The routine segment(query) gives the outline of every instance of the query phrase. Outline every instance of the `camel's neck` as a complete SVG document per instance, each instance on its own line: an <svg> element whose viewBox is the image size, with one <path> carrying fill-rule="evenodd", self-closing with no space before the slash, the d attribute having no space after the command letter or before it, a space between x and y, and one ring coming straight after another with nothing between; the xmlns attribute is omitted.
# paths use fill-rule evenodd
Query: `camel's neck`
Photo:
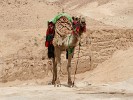
<svg viewBox="0 0 133 100"><path fill-rule="evenodd" d="M76 46L76 45L78 41L78 37L76 35L72 34L69 35L65 38L67 38L67 42L65 43L67 47L68 46Z"/></svg>
<svg viewBox="0 0 133 100"><path fill-rule="evenodd" d="M71 47L75 47L78 41L78 36L77 36L73 34L69 34L67 35L62 37L58 35L55 35L53 42L54 46L61 46L66 48Z"/></svg>

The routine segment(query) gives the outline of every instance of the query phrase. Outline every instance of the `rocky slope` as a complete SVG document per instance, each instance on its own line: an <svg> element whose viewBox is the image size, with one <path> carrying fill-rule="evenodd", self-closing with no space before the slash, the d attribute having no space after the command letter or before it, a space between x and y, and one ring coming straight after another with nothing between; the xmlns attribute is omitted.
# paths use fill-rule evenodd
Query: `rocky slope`
<svg viewBox="0 0 133 100"><path fill-rule="evenodd" d="M95 7L94 11L98 11L98 8L106 9L107 5L114 4L119 5L124 3L118 0L107 0L103 1L99 0L82 0L85 2L78 2L75 0L67 2L69 0L63 0L59 1L59 0L54 1L42 0L2 0L0 3L0 36L1 34L0 41L0 81L5 82L17 80L42 79L47 76L47 71L49 70L47 66L47 49L44 45L45 40L44 39L45 33L47 26L47 21L56 15L62 8L60 4L66 9L69 8L67 11L72 15L78 14L77 15L81 14L86 15L87 25L88 31L83 35L83 39L81 41L81 46L79 62L78 69L78 73L83 73L87 71L92 70L100 64L105 61L112 58L112 55L119 50L127 50L128 48L133 46L133 29L118 29L118 27L122 27L117 24L115 28L110 25L115 25L113 24L107 25L103 20L99 20L95 17L91 17L93 12L90 12L90 8L92 7L92 9ZM120 10L119 6L118 7L110 6L109 7L115 7L111 9L109 8L107 10L111 11L115 13L113 17L115 22L119 23L119 19L116 17L123 15L124 11L128 11L130 6L132 10L132 1L128 0L126 5L121 9L122 13L118 13ZM67 74L66 70L66 66L65 52L62 56L62 68L63 74ZM74 58L72 62L72 72L74 72L77 59L78 49L77 46L75 53ZM128 20L129 23L123 24L127 26L126 27L130 28L131 24L128 18L124 21ZM107 17L108 13L104 12L102 18ZM130 11L126 16L132 17L132 13ZM98 2L98 5L95 6L95 1ZM87 11L87 16L86 14L83 10ZM73 7L72 10L69 6ZM87 7L91 4L92 6ZM127 7L128 3L129 7ZM86 10L86 6L88 10ZM97 12L96 14L95 16L97 16ZM105 70L107 69L102 69Z"/></svg>

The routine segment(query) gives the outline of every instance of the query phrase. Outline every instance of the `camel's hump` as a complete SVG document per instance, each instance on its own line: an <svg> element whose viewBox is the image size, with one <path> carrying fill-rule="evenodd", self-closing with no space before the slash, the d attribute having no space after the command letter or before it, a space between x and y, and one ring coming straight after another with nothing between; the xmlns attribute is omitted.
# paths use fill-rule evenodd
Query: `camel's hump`
<svg viewBox="0 0 133 100"><path fill-rule="evenodd" d="M57 31L59 35L60 34L62 36L72 33L72 23L66 16L62 16L56 21L55 26L56 33Z"/></svg>

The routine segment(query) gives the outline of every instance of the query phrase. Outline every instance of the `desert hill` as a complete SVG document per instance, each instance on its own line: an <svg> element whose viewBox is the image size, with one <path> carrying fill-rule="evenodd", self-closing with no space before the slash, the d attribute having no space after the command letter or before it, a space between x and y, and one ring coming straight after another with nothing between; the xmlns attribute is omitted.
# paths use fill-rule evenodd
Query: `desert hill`
<svg viewBox="0 0 133 100"><path fill-rule="evenodd" d="M132 100L133 96L133 30L133 0L0 0L0 100L16 100L20 99L25 100L45 100L43 99L52 100L104 100ZM47 21L51 19L61 11L64 9L64 11L72 16L83 16L86 18L87 28L87 32L82 35L81 41L81 45L79 57L79 61L75 83L75 87L71 88L67 88L67 72L66 67L67 61L65 52L61 55L62 59L61 63L62 65L61 69L62 73L61 80L62 86L57 88L52 85L46 85L51 82L52 74L48 66L47 49L45 46L45 37L47 26ZM76 47L76 51L74 53L74 57L72 61L72 74L74 73L76 64L78 59L78 47ZM72 77L73 80L73 74Z"/></svg>
<svg viewBox="0 0 133 100"><path fill-rule="evenodd" d="M132 1L130 0L125 1L123 0L83 0L82 2L77 0L70 1L66 0L2 0L0 3L0 30L1 40L0 45L1 51L0 49L1 65L0 63L1 69L1 80L12 81L17 79L20 80L38 79L39 78L43 79L45 77L45 73L47 64L47 49L44 45L45 41L45 34L47 27L47 21L54 17L59 11L60 13L63 7L66 12L71 15L75 15L79 16L80 15L85 16L87 22L87 26L88 30L82 37L82 43L80 57L80 61L79 66L78 73L83 73L90 70L97 69L97 66L107 60L113 61L112 55L119 50L128 50L133 45L132 34L132 10L131 12L132 6ZM63 73L66 74L66 66L64 66L66 63L65 56L65 52L62 56L63 58L62 63L63 67ZM77 59L77 52L78 48L77 47L73 61L71 65L75 66ZM75 67L71 68L74 72ZM102 70L106 70L106 67L103 68ZM129 69L124 69L128 72ZM109 77L115 78L110 75ZM91 57L91 62L90 60Z"/></svg>

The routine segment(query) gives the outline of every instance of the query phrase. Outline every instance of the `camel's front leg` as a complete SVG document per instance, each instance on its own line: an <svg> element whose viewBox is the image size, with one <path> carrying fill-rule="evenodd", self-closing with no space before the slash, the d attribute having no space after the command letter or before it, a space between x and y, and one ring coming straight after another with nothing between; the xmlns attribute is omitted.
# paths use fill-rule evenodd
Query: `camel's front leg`
<svg viewBox="0 0 133 100"><path fill-rule="evenodd" d="M61 52L59 48L55 48L55 61L57 73L55 84L55 86L58 85L56 86L60 86L61 82L60 84L60 80L61 68Z"/></svg>
<svg viewBox="0 0 133 100"><path fill-rule="evenodd" d="M68 85L71 86L72 86L71 75L71 62L73 54L73 53L69 54L68 55L68 62L67 66L68 76Z"/></svg>
<svg viewBox="0 0 133 100"><path fill-rule="evenodd" d="M53 66L53 75L52 84L54 85L57 78L57 68L56 67L57 63L55 63L55 58L52 58Z"/></svg>

